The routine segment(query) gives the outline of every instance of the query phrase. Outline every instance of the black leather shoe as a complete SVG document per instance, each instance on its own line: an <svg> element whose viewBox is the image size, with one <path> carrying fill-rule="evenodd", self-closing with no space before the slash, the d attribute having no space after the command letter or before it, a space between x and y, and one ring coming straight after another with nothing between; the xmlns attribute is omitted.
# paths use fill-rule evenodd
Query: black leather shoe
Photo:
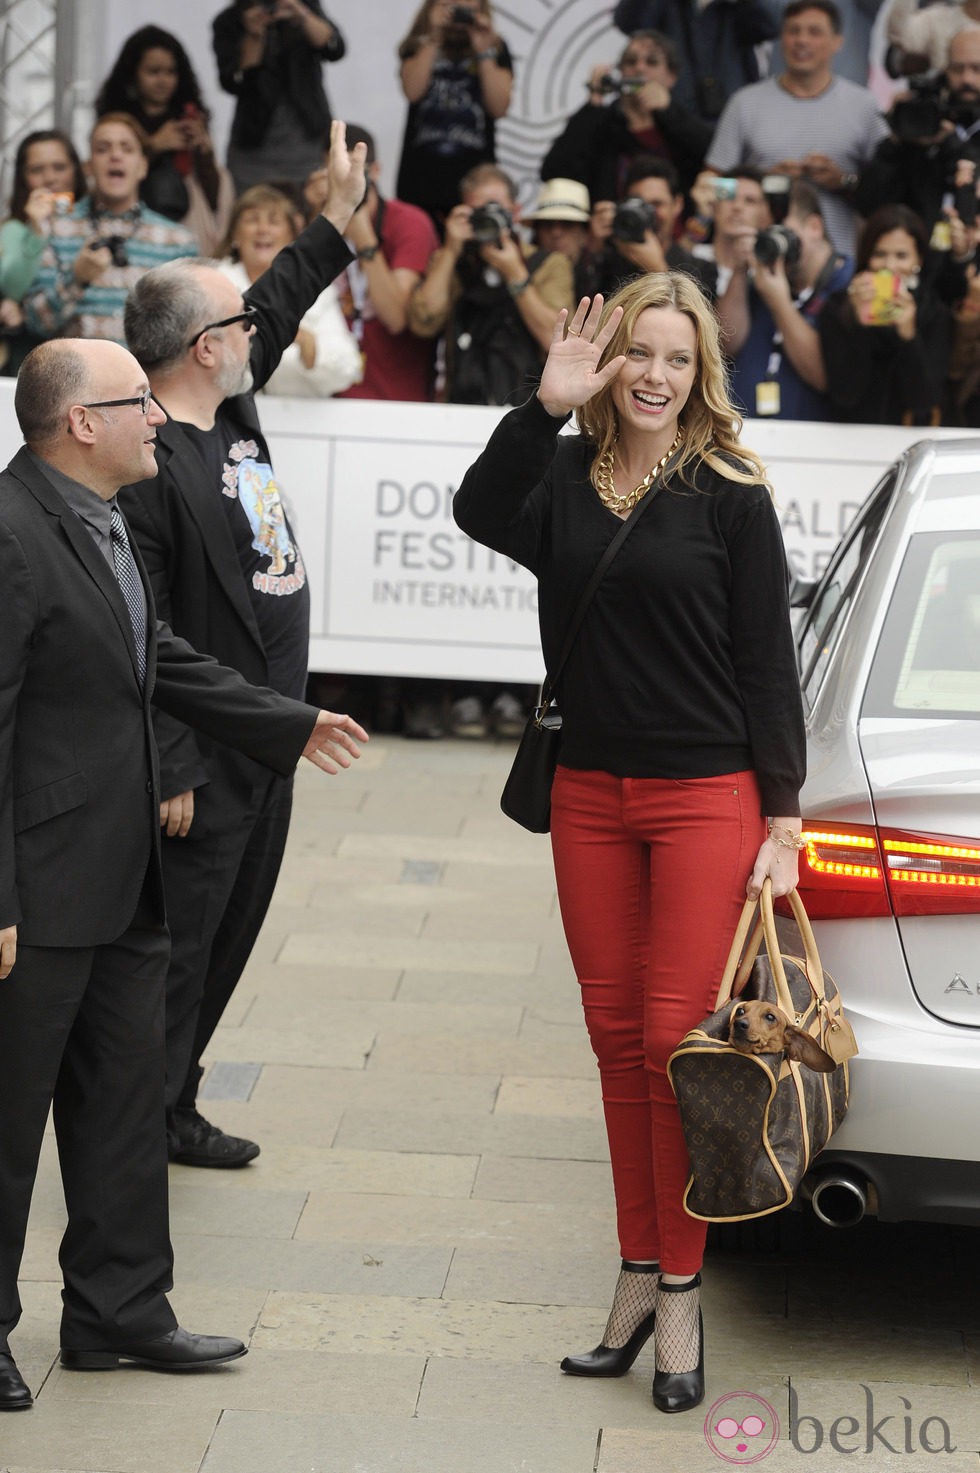
<svg viewBox="0 0 980 1473"><path fill-rule="evenodd" d="M232 1169L243 1167L261 1154L259 1144L227 1134L207 1121L195 1110L176 1110L169 1114L167 1123L168 1155L172 1162L200 1167Z"/></svg>
<svg viewBox="0 0 980 1473"><path fill-rule="evenodd" d="M591 1351L578 1356L567 1356L560 1362L560 1368L565 1374L592 1377L620 1377L630 1370L640 1351L654 1332L656 1319L655 1309L643 1320L623 1347L619 1348L609 1347L601 1343Z"/></svg>
<svg viewBox="0 0 980 1473"><path fill-rule="evenodd" d="M33 1398L29 1388L23 1379L11 1355L7 1352L0 1352L0 1411L12 1411L29 1409L33 1404Z"/></svg>
<svg viewBox="0 0 980 1473"><path fill-rule="evenodd" d="M195 1370L225 1363L245 1355L248 1351L242 1342L233 1338L192 1334L179 1327L164 1336L132 1346L101 1350L85 1350L62 1347L59 1361L64 1368L75 1370L107 1370L117 1368L122 1360L153 1369L171 1371Z"/></svg>
<svg viewBox="0 0 980 1473"><path fill-rule="evenodd" d="M656 1319L656 1282L644 1288L643 1297L637 1302L637 1289L631 1286L633 1279L646 1280L660 1273L659 1263L639 1263L623 1259L606 1333L614 1323L622 1323L623 1316L630 1320L636 1309L652 1306L636 1326L626 1343L620 1347L611 1347L602 1342L591 1351L578 1356L567 1356L560 1362L560 1369L565 1374L589 1377L619 1377L629 1371L641 1350L654 1332Z"/></svg>
<svg viewBox="0 0 980 1473"><path fill-rule="evenodd" d="M696 1365L691 1369L678 1372L656 1368L652 1389L653 1401L658 1410L668 1413L679 1412L694 1408L702 1402L705 1394L703 1324L698 1295L697 1324L698 1349ZM657 1295L668 1295L697 1293L702 1282L698 1273L690 1282L679 1284L665 1284L661 1278ZM668 1317L661 1305L662 1320ZM658 1344L658 1363L661 1358Z"/></svg>

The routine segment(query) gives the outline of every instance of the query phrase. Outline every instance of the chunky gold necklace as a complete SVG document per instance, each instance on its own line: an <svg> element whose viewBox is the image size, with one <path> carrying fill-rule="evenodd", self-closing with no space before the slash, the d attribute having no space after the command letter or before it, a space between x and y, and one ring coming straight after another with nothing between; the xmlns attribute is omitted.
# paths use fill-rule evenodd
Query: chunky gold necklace
<svg viewBox="0 0 980 1473"><path fill-rule="evenodd" d="M647 493L656 478L662 471L682 441L682 432L679 428L667 451L634 489L622 495L615 491L614 476L615 444L608 449L599 460L595 470L595 481L598 496L603 505L617 513L632 510Z"/></svg>

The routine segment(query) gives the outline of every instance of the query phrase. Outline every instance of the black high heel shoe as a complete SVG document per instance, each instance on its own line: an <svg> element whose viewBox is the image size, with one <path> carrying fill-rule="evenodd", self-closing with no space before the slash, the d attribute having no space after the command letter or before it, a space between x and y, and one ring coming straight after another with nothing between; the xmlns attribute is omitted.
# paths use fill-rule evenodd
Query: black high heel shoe
<svg viewBox="0 0 980 1473"><path fill-rule="evenodd" d="M664 1283L661 1277L658 1287L658 1303L661 1330L657 1342L656 1367L652 1389L653 1401L658 1410L669 1413L688 1410L700 1404L705 1395L704 1376L703 1324L700 1306L700 1273L691 1280L681 1284ZM695 1313L697 1334L696 1364L690 1369L675 1370L670 1367L669 1361L684 1363L695 1358L693 1335ZM692 1302L685 1304L666 1299L661 1299L661 1295L689 1295Z"/></svg>
<svg viewBox="0 0 980 1473"><path fill-rule="evenodd" d="M656 1318L656 1282L643 1286L644 1293L638 1292L638 1287L628 1276L659 1276L659 1264L639 1264L623 1260L611 1311L602 1342L592 1350L578 1356L567 1356L560 1362L560 1368L565 1374L589 1377L618 1377L624 1375L632 1366L642 1348L654 1333ZM627 1322L646 1307L648 1301L650 1306L638 1321L624 1345L616 1347L605 1344L605 1337L616 1333L617 1323Z"/></svg>

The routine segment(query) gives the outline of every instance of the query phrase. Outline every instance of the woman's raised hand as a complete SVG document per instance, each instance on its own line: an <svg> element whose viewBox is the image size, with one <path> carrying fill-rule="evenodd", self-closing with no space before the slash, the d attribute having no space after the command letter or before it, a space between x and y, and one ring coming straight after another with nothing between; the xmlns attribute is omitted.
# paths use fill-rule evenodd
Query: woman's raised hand
<svg viewBox="0 0 980 1473"><path fill-rule="evenodd" d="M625 355L617 355L599 369L598 364L622 317L622 309L617 307L600 330L599 325L604 298L598 293L591 301L586 297L581 299L569 323L567 309L562 309L556 321L552 342L537 393L538 398L548 413L556 417L563 417L589 400L596 392L614 379L625 363Z"/></svg>

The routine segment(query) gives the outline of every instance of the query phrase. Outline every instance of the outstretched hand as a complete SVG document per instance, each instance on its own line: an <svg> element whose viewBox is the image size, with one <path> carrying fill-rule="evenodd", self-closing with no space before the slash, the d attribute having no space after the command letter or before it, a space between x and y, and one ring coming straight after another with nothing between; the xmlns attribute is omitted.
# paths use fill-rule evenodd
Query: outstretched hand
<svg viewBox="0 0 980 1473"><path fill-rule="evenodd" d="M622 308L616 307L601 330L599 325L604 299L600 293L591 300L583 296L566 330L568 312L563 308L556 321L551 345L536 396L548 413L556 417L563 417L586 402L616 377L626 361L625 355L617 355L599 369L598 364L623 315Z"/></svg>
<svg viewBox="0 0 980 1473"><path fill-rule="evenodd" d="M301 754L327 774L337 774L341 768L349 768L352 760L360 756L359 744L369 741L368 733L349 715L320 710L312 734Z"/></svg>
<svg viewBox="0 0 980 1473"><path fill-rule="evenodd" d="M341 120L333 119L331 126L330 143L326 166L326 197L321 213L340 233L344 233L352 215L364 199L366 184L366 144L361 142L348 152L346 141L346 125Z"/></svg>

